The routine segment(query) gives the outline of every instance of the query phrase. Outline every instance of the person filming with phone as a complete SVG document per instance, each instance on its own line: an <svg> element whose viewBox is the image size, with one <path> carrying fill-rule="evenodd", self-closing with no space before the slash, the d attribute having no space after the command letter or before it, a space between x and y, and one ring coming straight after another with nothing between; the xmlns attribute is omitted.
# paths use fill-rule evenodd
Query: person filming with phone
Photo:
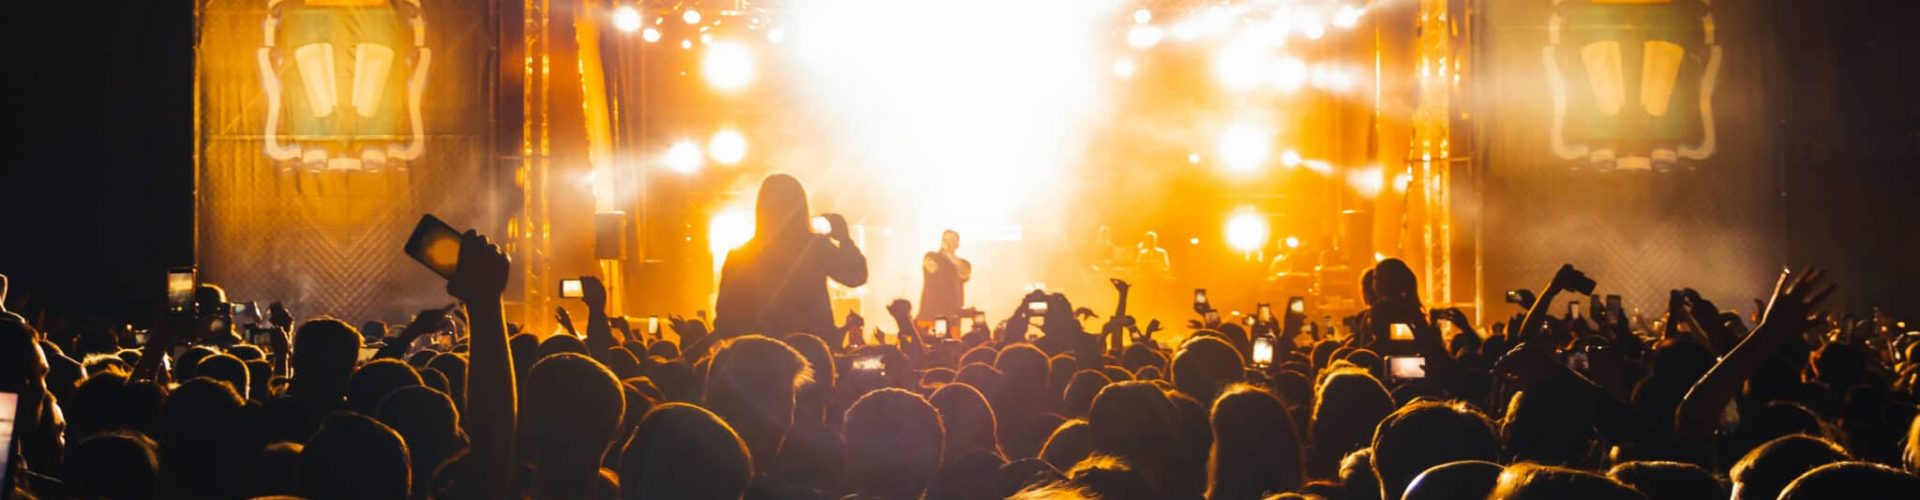
<svg viewBox="0 0 1920 500"><path fill-rule="evenodd" d="M827 335L837 331L828 297L826 282L827 278L846 286L857 287L867 283L867 260L853 241L845 218L837 214L823 214L827 227L822 235L811 230L806 191L798 180L786 174L773 174L763 181L757 200L754 237L728 254L723 265L715 309L714 336L716 340L755 332L776 337L798 332Z"/></svg>
<svg viewBox="0 0 1920 500"><path fill-rule="evenodd" d="M921 308L918 320L929 321L933 319L960 316L965 305L965 284L970 280L972 273L971 262L956 255L961 239L956 231L948 229L943 231L939 250L927 253L923 259L923 290L920 302Z"/></svg>

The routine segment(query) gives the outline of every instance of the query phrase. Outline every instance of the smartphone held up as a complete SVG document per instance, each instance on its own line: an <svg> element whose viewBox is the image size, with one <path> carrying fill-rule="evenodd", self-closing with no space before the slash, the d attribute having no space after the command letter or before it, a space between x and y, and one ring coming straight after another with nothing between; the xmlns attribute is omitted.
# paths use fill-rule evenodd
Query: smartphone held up
<svg viewBox="0 0 1920 500"><path fill-rule="evenodd" d="M437 217L431 214L424 214L406 242L404 249L407 254L443 278L451 279L458 267L461 243L461 233Z"/></svg>

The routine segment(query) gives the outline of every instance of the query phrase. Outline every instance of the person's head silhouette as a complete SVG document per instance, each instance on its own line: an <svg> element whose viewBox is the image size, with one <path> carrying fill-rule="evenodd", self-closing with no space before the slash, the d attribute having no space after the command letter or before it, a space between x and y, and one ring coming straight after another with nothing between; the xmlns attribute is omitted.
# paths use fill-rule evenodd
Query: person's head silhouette
<svg viewBox="0 0 1920 500"><path fill-rule="evenodd" d="M1272 394L1249 385L1242 384L1229 387L1214 403L1210 414L1213 439L1209 462L1208 498L1254 498L1264 493L1293 491L1305 484L1303 447L1286 407Z"/></svg>
<svg viewBox="0 0 1920 500"><path fill-rule="evenodd" d="M899 389L888 388L874 391L863 396L848 409L844 420L848 477L856 493L887 499L918 499L940 470L944 436L939 415L933 406L919 395Z"/></svg>
<svg viewBox="0 0 1920 500"><path fill-rule="evenodd" d="M298 476L300 495L311 498L406 498L410 492L411 478L408 448L401 436L391 428L369 417L348 411L338 411L327 416L301 453Z"/></svg>
<svg viewBox="0 0 1920 500"><path fill-rule="evenodd" d="M622 497L629 500L650 499L738 499L744 495L754 476L754 468L746 446L730 427L717 416L700 407L684 403L667 403L648 412L622 448L619 469Z"/></svg>
<svg viewBox="0 0 1920 500"><path fill-rule="evenodd" d="M529 449L524 452L535 466L534 488L537 494L564 496L588 495L598 478L602 458L613 442L625 409L622 385L606 367L588 357L572 353L563 353L543 359L534 365L525 382L527 399L521 410L521 440Z"/></svg>
<svg viewBox="0 0 1920 500"><path fill-rule="evenodd" d="M796 390L811 381L811 373L804 357L786 344L763 336L749 335L729 340L718 347L707 370L704 405L727 421L748 445L757 464L765 465L779 449L787 431L793 425Z"/></svg>

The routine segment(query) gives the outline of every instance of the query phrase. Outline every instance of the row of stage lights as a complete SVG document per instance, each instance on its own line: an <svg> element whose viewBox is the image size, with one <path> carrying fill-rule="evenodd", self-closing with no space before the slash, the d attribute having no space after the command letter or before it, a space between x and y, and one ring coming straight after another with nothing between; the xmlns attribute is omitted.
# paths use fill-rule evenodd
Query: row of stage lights
<svg viewBox="0 0 1920 500"><path fill-rule="evenodd" d="M1309 87L1336 94L1350 91L1356 81L1352 74L1335 63L1312 64L1284 51L1293 39L1318 40L1325 36L1329 26L1338 29L1356 28L1367 10L1351 5L1312 4L1308 2L1259 2L1255 4L1217 5L1189 11L1176 18L1157 23L1155 13L1144 7L1134 10L1125 35L1126 45L1137 52L1149 51L1165 43L1207 42L1219 44L1211 61L1211 74L1224 89L1238 93L1269 91L1293 93ZM1248 175L1271 163L1274 155L1274 126L1253 119L1239 119L1221 129L1212 147L1215 161L1231 173ZM1279 163L1288 169L1304 167L1324 175L1332 175L1333 167L1323 160L1307 159L1292 149L1280 153ZM1128 81L1143 71L1133 53L1119 57L1111 64L1114 77ZM1189 155L1189 163L1200 164L1204 158L1197 152Z"/></svg>
<svg viewBox="0 0 1920 500"><path fill-rule="evenodd" d="M749 88L755 80L757 63L752 49L745 41L715 36L714 29L727 18L745 18L749 28L758 29L763 21L758 17L746 17L734 12L723 11L710 16L690 7L673 15L663 12L649 20L636 5L626 4L615 7L611 12L611 24L619 31L630 36L637 34L648 45L664 42L668 30L685 30L699 35L681 38L676 42L681 50L701 49L700 70L703 79L710 89L723 94L736 94ZM744 134L731 128L715 131L703 144L689 138L673 142L658 159L659 164L678 173L689 175L698 171L709 162L729 166L741 163L748 153L748 142ZM768 41L776 44L784 41L784 31L775 27L764 31ZM685 28L670 26L677 21Z"/></svg>

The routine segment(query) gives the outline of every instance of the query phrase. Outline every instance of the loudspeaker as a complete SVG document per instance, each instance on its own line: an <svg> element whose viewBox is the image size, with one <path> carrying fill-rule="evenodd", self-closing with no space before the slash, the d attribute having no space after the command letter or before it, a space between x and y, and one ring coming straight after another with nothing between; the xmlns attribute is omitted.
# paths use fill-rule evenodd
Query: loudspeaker
<svg viewBox="0 0 1920 500"><path fill-rule="evenodd" d="M594 251L596 259L605 260L616 260L623 259L625 255L626 231L626 214L622 211L596 213L594 217L595 238Z"/></svg>

